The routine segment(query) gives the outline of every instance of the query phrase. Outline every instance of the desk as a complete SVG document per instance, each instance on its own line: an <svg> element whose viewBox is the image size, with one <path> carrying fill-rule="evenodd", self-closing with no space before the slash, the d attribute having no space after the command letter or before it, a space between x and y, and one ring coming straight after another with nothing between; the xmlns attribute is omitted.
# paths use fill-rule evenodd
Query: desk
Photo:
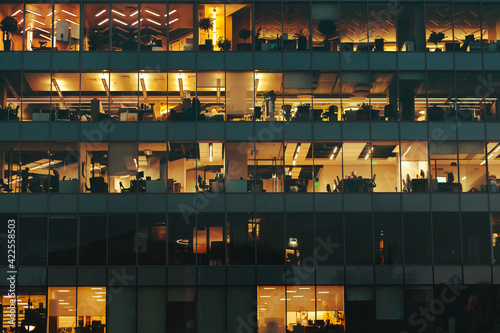
<svg viewBox="0 0 500 333"><path fill-rule="evenodd" d="M73 180L60 180L59 183L59 193L78 193L79 191L79 181L75 179Z"/></svg>
<svg viewBox="0 0 500 333"><path fill-rule="evenodd" d="M412 179L411 182L411 192L428 192L428 179Z"/></svg>
<svg viewBox="0 0 500 333"><path fill-rule="evenodd" d="M163 180L146 180L146 193L164 193L165 191L165 181Z"/></svg>
<svg viewBox="0 0 500 333"><path fill-rule="evenodd" d="M359 178L349 178L345 179L342 179L341 183L342 185L342 189L344 193L368 192L372 192L374 190L371 186L371 179Z"/></svg>

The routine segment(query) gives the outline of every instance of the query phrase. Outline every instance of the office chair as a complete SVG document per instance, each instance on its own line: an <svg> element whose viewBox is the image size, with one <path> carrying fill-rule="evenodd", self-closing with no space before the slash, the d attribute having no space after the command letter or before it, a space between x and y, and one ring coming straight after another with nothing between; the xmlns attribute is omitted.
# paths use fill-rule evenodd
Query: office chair
<svg viewBox="0 0 500 333"><path fill-rule="evenodd" d="M209 190L210 186L206 184L206 182L202 179L201 175L198 175L198 186L201 191L205 191Z"/></svg>
<svg viewBox="0 0 500 333"><path fill-rule="evenodd" d="M376 186L375 180L376 176L376 174L373 174L373 175L370 181L369 185L371 188L375 188Z"/></svg>
<svg viewBox="0 0 500 333"><path fill-rule="evenodd" d="M131 191L130 186L129 188L125 188L122 183L123 182L119 182L121 193L130 193Z"/></svg>
<svg viewBox="0 0 500 333"><path fill-rule="evenodd" d="M330 184L327 184L326 189L328 193L331 193L332 192Z"/></svg>
<svg viewBox="0 0 500 333"><path fill-rule="evenodd" d="M4 178L0 179L0 189L2 189L7 192L9 193L13 191L8 185L4 183L4 179L2 179Z"/></svg>

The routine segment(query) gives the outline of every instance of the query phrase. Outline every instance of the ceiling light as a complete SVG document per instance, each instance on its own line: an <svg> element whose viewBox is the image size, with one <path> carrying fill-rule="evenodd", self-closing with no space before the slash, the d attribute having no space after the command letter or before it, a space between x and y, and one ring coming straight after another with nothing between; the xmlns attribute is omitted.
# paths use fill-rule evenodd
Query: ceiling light
<svg viewBox="0 0 500 333"><path fill-rule="evenodd" d="M40 37L44 38L48 40L50 40L52 39L44 35L40 34Z"/></svg>
<svg viewBox="0 0 500 333"><path fill-rule="evenodd" d="M403 157L405 157L407 153L408 153L411 148L411 146L409 147L408 148L404 154Z"/></svg>
<svg viewBox="0 0 500 333"><path fill-rule="evenodd" d="M99 25L99 26L107 22L108 20L109 22L109 18L106 18L105 20L97 24Z"/></svg>
<svg viewBox="0 0 500 333"><path fill-rule="evenodd" d="M25 10L28 12L34 14L41 17L43 16L41 14L28 9Z"/></svg>
<svg viewBox="0 0 500 333"><path fill-rule="evenodd" d="M79 25L79 23L77 23L69 19L64 19L68 22L76 25Z"/></svg>
<svg viewBox="0 0 500 333"><path fill-rule="evenodd" d="M50 34L50 31L40 28L35 26L34 29L36 29L48 34Z"/></svg>
<svg viewBox="0 0 500 333"><path fill-rule="evenodd" d="M112 12L119 15L123 17L126 17L126 15L117 11L113 9L112 8Z"/></svg>
<svg viewBox="0 0 500 333"><path fill-rule="evenodd" d="M148 18L146 20L150 22L159 26L161 26L161 24L155 21Z"/></svg>
<svg viewBox="0 0 500 333"><path fill-rule="evenodd" d="M136 11L129 16L132 17L138 14L139 11L138 10Z"/></svg>
<svg viewBox="0 0 500 333"><path fill-rule="evenodd" d="M262 289L269 290L275 290L275 288L273 287L265 287Z"/></svg>
<svg viewBox="0 0 500 333"><path fill-rule="evenodd" d="M155 16L159 17L160 15L156 13L146 9L145 11L148 13L149 13Z"/></svg>
<svg viewBox="0 0 500 333"><path fill-rule="evenodd" d="M22 19L17 23L19 24L23 23L24 19Z"/></svg>
<svg viewBox="0 0 500 333"><path fill-rule="evenodd" d="M69 290L58 290L58 292L70 293L69 292L71 291Z"/></svg>
<svg viewBox="0 0 500 333"><path fill-rule="evenodd" d="M99 17L100 16L106 12L105 8L104 10L103 10L95 15L95 17Z"/></svg>
<svg viewBox="0 0 500 333"><path fill-rule="evenodd" d="M131 24L133 26L139 23L139 20ZM140 21L143 21L143 19L140 19Z"/></svg>
<svg viewBox="0 0 500 333"><path fill-rule="evenodd" d="M209 161L212 162L213 160L213 143L209 143Z"/></svg>
<svg viewBox="0 0 500 333"><path fill-rule="evenodd" d="M179 20L178 18L177 18L173 20L168 23L169 24L171 24Z"/></svg>
<svg viewBox="0 0 500 333"><path fill-rule="evenodd" d="M65 13L74 17L77 17L77 15L63 9L61 11Z"/></svg>
<svg viewBox="0 0 500 333"><path fill-rule="evenodd" d="M170 15L174 13L178 11L176 9L171 11L167 14ZM166 13L165 18L167 15Z"/></svg>
<svg viewBox="0 0 500 333"><path fill-rule="evenodd" d="M117 22L123 25L128 26L128 24L124 22L117 19L114 19L113 17L113 21Z"/></svg>
<svg viewBox="0 0 500 333"><path fill-rule="evenodd" d="M141 87L145 103L147 104L148 103L148 99L146 86L144 78L141 77L140 80Z"/></svg>
<svg viewBox="0 0 500 333"><path fill-rule="evenodd" d="M33 21L43 25L47 25L46 24L42 22L35 19L30 19Z"/></svg>
<svg viewBox="0 0 500 333"><path fill-rule="evenodd" d="M13 14L10 16L14 16L23 11L20 9L18 10Z"/></svg>

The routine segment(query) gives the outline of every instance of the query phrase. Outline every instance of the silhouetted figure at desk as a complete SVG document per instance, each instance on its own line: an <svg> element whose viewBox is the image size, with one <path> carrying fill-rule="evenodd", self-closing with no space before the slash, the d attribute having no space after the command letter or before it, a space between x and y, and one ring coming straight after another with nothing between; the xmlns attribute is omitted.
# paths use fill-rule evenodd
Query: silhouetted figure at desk
<svg viewBox="0 0 500 333"><path fill-rule="evenodd" d="M28 167L27 167L22 171L21 172L21 191L25 193L27 192L28 188L29 169Z"/></svg>
<svg viewBox="0 0 500 333"><path fill-rule="evenodd" d="M198 175L198 183L197 190L204 191L205 191L209 190L210 186L206 184L206 183L201 176L202 175Z"/></svg>

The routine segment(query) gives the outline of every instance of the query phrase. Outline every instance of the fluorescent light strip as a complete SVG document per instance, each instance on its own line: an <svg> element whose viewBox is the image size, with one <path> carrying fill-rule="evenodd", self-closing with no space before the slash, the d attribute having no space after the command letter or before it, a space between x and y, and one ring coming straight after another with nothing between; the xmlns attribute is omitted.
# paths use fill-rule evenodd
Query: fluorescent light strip
<svg viewBox="0 0 500 333"><path fill-rule="evenodd" d="M44 38L48 40L50 40L52 39L44 35L40 34L40 37Z"/></svg>
<svg viewBox="0 0 500 333"><path fill-rule="evenodd" d="M129 16L132 17L138 14L139 11L138 10L136 11Z"/></svg>
<svg viewBox="0 0 500 333"><path fill-rule="evenodd" d="M42 17L42 15L38 13L28 9L26 9L26 11L35 15Z"/></svg>
<svg viewBox="0 0 500 333"><path fill-rule="evenodd" d="M167 14L170 15L178 11L175 9L176 10L172 10L172 11Z"/></svg>
<svg viewBox="0 0 500 333"><path fill-rule="evenodd" d="M99 25L99 26L107 22L108 21L110 20L108 18L103 21L97 24Z"/></svg>
<svg viewBox="0 0 500 333"><path fill-rule="evenodd" d="M53 11L55 12L51 12L46 16L50 17L51 16L56 12L58 11L56 10Z"/></svg>
<svg viewBox="0 0 500 333"><path fill-rule="evenodd" d="M126 17L126 15L117 11L113 9L112 8L112 12L119 15L123 17Z"/></svg>
<svg viewBox="0 0 500 333"><path fill-rule="evenodd" d="M30 19L35 22L36 22L45 26L46 24L42 22L35 19Z"/></svg>
<svg viewBox="0 0 500 333"><path fill-rule="evenodd" d="M148 18L149 19L145 19L148 21L159 26L161 26L161 24L155 21Z"/></svg>
<svg viewBox="0 0 500 333"><path fill-rule="evenodd" d="M61 11L65 13L74 17L77 17L77 15L63 9Z"/></svg>
<svg viewBox="0 0 500 333"><path fill-rule="evenodd" d="M173 20L168 23L169 24L171 24L179 20L178 18L177 18Z"/></svg>
<svg viewBox="0 0 500 333"><path fill-rule="evenodd" d="M139 22L139 21L137 21L133 23L132 22L131 26L137 25ZM144 20L142 19L139 20L142 21Z"/></svg>
<svg viewBox="0 0 500 333"><path fill-rule="evenodd" d="M20 9L18 10L13 14L10 16L14 16L23 11Z"/></svg>
<svg viewBox="0 0 500 333"><path fill-rule="evenodd" d="M159 17L160 15L156 13L146 9L145 11L148 13L153 15Z"/></svg>
<svg viewBox="0 0 500 333"><path fill-rule="evenodd" d="M50 31L40 28L35 26L34 29L36 29L48 34L50 34Z"/></svg>
<svg viewBox="0 0 500 333"><path fill-rule="evenodd" d="M102 10L102 11L95 15L95 17L99 17L100 16L106 12L106 10Z"/></svg>
<svg viewBox="0 0 500 333"><path fill-rule="evenodd" d="M124 22L117 19L114 19L113 17L113 21L117 22L123 25L128 26L128 24Z"/></svg>
<svg viewBox="0 0 500 333"><path fill-rule="evenodd" d="M18 24L20 24L24 22L24 19L20 20Z"/></svg>
<svg viewBox="0 0 500 333"><path fill-rule="evenodd" d="M68 22L76 25L79 25L79 23L77 23L71 20L67 19L64 19Z"/></svg>

